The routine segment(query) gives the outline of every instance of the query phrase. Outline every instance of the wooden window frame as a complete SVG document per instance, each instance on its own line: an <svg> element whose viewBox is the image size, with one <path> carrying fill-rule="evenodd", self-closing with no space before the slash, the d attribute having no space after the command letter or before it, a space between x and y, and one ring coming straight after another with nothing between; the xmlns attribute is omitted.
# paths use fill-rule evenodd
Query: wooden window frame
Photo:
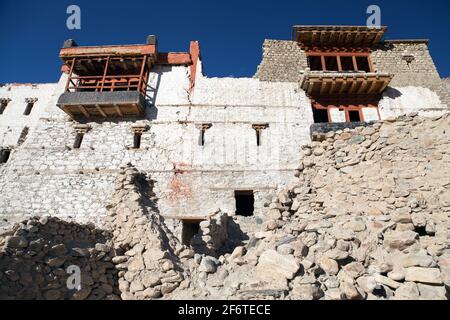
<svg viewBox="0 0 450 320"><path fill-rule="evenodd" d="M338 72L353 71L357 72L359 70L356 58L359 57L363 57L367 58L368 63L370 72L374 72L373 64L371 58L371 53L367 52L310 52L306 53L307 57L317 56L321 58L322 71L328 71L326 67L325 57L337 57ZM353 64L354 70L342 70L341 57L352 57Z"/></svg>

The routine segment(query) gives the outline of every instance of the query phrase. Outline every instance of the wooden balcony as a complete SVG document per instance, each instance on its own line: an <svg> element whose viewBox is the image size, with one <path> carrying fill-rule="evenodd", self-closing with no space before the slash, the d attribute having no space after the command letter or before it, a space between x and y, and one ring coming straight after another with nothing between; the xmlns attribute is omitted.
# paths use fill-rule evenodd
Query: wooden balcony
<svg viewBox="0 0 450 320"><path fill-rule="evenodd" d="M346 95L366 95L381 94L389 84L393 77L391 74L377 73L343 73L309 72L304 75L301 81L301 88L310 96L316 97L319 96Z"/></svg>
<svg viewBox="0 0 450 320"><path fill-rule="evenodd" d="M145 101L149 72L157 56L155 45L138 45L134 46L77 47L63 48L60 55L69 71L65 92L60 96L57 105L74 119L87 118L107 118L130 117L140 117L145 115Z"/></svg>

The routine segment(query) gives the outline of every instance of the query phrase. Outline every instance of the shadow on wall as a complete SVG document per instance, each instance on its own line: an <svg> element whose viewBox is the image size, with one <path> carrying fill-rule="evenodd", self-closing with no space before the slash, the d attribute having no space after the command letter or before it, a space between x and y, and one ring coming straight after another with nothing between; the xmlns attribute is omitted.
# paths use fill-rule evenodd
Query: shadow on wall
<svg viewBox="0 0 450 320"><path fill-rule="evenodd" d="M402 93L400 91L396 89L391 87L387 87L383 93L382 98L386 98L385 97L389 98L394 99L398 98L402 96Z"/></svg>
<svg viewBox="0 0 450 320"><path fill-rule="evenodd" d="M111 261L114 256L114 251L110 244L111 234L106 231L97 229L93 226L66 222L55 218L33 218L18 225L7 235L0 236L0 300L83 300L118 299L120 294L118 287L118 275L114 265ZM81 290L69 289L67 283L76 285L77 273L67 273L71 266L79 266L81 273Z"/></svg>
<svg viewBox="0 0 450 320"><path fill-rule="evenodd" d="M151 73L156 74L156 83L154 87L150 86L152 85L147 85L146 98L150 105L151 106L155 106L158 93L161 81L162 74L165 72L170 72L172 71L172 67L168 66L169 67L161 68L154 68L151 72Z"/></svg>
<svg viewBox="0 0 450 320"><path fill-rule="evenodd" d="M244 246L246 241L249 240L249 236L244 232L242 230L240 226L235 220L231 219L229 219L228 226L228 236L223 246L220 248L219 253L221 254L232 253L236 247L240 246Z"/></svg>

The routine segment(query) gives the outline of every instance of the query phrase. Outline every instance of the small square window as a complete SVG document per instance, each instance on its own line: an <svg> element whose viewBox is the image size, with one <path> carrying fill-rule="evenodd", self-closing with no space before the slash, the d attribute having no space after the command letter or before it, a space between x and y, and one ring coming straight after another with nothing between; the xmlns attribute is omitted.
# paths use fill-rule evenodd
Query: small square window
<svg viewBox="0 0 450 320"><path fill-rule="evenodd" d="M247 191L235 191L236 211L236 215L245 216L253 216L254 212L254 193L251 189Z"/></svg>
<svg viewBox="0 0 450 320"><path fill-rule="evenodd" d="M321 109L313 108L313 113L314 123L328 123L329 121L328 113L327 109Z"/></svg>
<svg viewBox="0 0 450 320"><path fill-rule="evenodd" d="M361 122L360 112L357 110L350 110L349 112L348 110L349 120L351 122Z"/></svg>

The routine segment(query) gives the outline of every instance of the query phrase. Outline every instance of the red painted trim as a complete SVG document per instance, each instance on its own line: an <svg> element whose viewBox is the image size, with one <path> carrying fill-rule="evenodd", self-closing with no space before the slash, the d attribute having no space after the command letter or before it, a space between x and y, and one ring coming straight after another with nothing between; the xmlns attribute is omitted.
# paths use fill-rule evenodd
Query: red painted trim
<svg viewBox="0 0 450 320"><path fill-rule="evenodd" d="M156 64L175 65L190 65L192 62L191 57L189 53L178 53L171 52L167 53L158 53L157 58Z"/></svg>
<svg viewBox="0 0 450 320"><path fill-rule="evenodd" d="M199 60L201 59L199 42L197 41L191 41L190 44L190 55L192 60L192 64L190 66L190 94L192 94L195 84L196 79L197 67Z"/></svg>

